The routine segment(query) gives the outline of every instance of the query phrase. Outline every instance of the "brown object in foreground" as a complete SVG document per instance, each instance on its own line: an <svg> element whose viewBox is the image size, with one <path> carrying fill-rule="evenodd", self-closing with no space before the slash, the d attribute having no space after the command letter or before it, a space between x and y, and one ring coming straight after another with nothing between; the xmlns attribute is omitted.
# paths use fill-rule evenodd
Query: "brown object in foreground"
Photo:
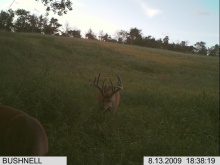
<svg viewBox="0 0 220 165"><path fill-rule="evenodd" d="M8 106L0 105L0 156L42 156L47 154L48 150L48 139L45 131L43 127L39 121L24 112Z"/></svg>

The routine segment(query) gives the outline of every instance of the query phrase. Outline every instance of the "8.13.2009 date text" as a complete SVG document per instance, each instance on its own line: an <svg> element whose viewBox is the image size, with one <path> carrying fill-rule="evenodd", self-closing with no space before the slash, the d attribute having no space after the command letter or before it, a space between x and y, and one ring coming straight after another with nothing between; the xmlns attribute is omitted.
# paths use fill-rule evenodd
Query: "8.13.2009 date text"
<svg viewBox="0 0 220 165"><path fill-rule="evenodd" d="M171 158L165 157L157 157L153 158L148 158L148 164L181 164L182 162L182 158L178 158L174 157L175 158L169 157Z"/></svg>

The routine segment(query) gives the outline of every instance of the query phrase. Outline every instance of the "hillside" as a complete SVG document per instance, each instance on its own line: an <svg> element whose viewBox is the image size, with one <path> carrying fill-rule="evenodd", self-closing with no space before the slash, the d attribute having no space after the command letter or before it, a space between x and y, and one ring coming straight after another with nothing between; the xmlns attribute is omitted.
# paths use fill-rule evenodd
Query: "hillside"
<svg viewBox="0 0 220 165"><path fill-rule="evenodd" d="M180 155L185 156L190 155L194 156L219 155L219 59L215 57L209 57L149 48L88 40L33 34L0 32L0 103L21 109L39 119L45 127L49 138L49 155L59 155L68 156L68 164L114 164L142 164L143 156L159 156ZM102 114L98 108L97 97L97 90L89 85L100 72L102 81L107 76L116 82L116 73L121 76L125 89L121 91L122 99L116 117L108 114L107 119L104 123Z"/></svg>

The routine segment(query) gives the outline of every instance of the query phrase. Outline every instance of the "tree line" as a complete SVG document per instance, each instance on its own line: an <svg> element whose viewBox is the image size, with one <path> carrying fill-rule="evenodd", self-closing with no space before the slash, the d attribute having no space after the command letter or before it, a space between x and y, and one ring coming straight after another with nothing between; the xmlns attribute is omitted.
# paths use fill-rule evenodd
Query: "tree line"
<svg viewBox="0 0 220 165"><path fill-rule="evenodd" d="M29 32L36 33L51 34L55 34L59 32L59 30L58 28L62 26L59 22L58 24L58 19L54 18L48 19L48 17L44 17L43 15L39 16L39 17L33 14L30 14L30 12L23 9L19 9L15 11L11 10L6 11L8 12L2 11L0 13L0 29L7 31L18 32Z"/></svg>
<svg viewBox="0 0 220 165"><path fill-rule="evenodd" d="M107 42L114 42L124 44L135 45L154 48L158 48L182 52L198 54L203 55L215 56L219 56L219 45L217 44L209 48L206 47L206 43L202 41L198 42L193 45L188 45L188 41L182 41L179 43L169 42L169 36L165 36L162 40L161 38L157 39L150 35L146 36L143 35L141 30L135 27L130 29L129 31L124 30L120 30L116 32L116 37L112 38L109 34L102 31L97 36L90 28L84 38L89 39L102 41ZM67 23L63 29L64 30L60 30L62 26L58 21L58 19L52 17L50 20L47 16L41 15L37 16L23 9L18 9L15 11L11 10L5 11L1 10L0 15L0 30L15 32L26 32L47 34L64 36L67 37L83 38L81 34L81 30L75 29L70 28Z"/></svg>

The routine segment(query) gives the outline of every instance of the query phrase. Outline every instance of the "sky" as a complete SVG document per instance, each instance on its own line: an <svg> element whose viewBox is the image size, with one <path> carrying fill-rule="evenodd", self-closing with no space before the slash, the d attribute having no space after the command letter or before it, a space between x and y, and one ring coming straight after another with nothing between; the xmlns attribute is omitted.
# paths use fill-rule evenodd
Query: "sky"
<svg viewBox="0 0 220 165"><path fill-rule="evenodd" d="M128 31L132 28L137 28L141 30L143 36L148 36L150 35L156 39L162 39L166 36L169 36L169 43L175 42L176 43L183 41L187 41L188 45L193 45L197 42L204 41L207 47L214 46L215 44L219 44L219 0L107 0L72 0L73 4L73 10L62 16L55 15L51 12L49 16L58 18L59 22L65 26L68 22L68 26L74 29L80 29L82 35L85 35L87 31L91 28L96 35L99 35L99 32L102 31L109 34L113 37L115 37L117 31L124 30ZM45 14L45 8L41 1L31 0L0 0L0 10L8 10L10 8L14 10L18 9L18 8L27 10L34 14L38 15Z"/></svg>

